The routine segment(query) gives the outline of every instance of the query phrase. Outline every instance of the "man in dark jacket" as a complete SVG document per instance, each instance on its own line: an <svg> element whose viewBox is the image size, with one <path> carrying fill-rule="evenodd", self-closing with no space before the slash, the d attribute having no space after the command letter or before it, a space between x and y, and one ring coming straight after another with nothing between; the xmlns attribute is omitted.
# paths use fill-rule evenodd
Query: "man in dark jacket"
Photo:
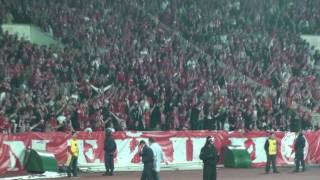
<svg viewBox="0 0 320 180"><path fill-rule="evenodd" d="M296 170L295 168L294 172L299 172L300 164L301 162L302 167L302 171L305 171L305 166L304 155L305 139L302 132L301 131L296 139L295 144L295 158Z"/></svg>
<svg viewBox="0 0 320 180"><path fill-rule="evenodd" d="M105 164L106 172L103 174L106 175L113 176L114 166L114 154L117 148L115 141L112 136L112 131L109 129L107 129L105 135L105 142L104 146L105 156Z"/></svg>
<svg viewBox="0 0 320 180"><path fill-rule="evenodd" d="M203 167L203 180L215 180L217 179L216 164L218 160L217 150L216 149L214 145L214 138L210 136L209 135L206 139L206 143L205 144L202 148L200 154L200 158L203 162L204 166Z"/></svg>
<svg viewBox="0 0 320 180"><path fill-rule="evenodd" d="M154 157L152 149L147 146L145 141L141 140L139 146L139 154L142 158L142 163L143 161L144 165L143 171L141 176L141 180L155 180L154 167Z"/></svg>

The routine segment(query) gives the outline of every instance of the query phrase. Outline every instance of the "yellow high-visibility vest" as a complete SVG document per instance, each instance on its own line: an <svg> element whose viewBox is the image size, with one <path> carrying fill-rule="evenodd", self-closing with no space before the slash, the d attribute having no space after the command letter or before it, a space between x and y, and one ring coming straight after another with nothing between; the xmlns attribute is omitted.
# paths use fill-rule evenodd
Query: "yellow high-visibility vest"
<svg viewBox="0 0 320 180"><path fill-rule="evenodd" d="M71 151L72 155L77 157L79 153L79 150L77 144L77 140L75 139L71 139L70 144L71 142Z"/></svg>
<svg viewBox="0 0 320 180"><path fill-rule="evenodd" d="M269 155L276 155L277 153L277 143L275 139L270 139L268 140L269 144Z"/></svg>

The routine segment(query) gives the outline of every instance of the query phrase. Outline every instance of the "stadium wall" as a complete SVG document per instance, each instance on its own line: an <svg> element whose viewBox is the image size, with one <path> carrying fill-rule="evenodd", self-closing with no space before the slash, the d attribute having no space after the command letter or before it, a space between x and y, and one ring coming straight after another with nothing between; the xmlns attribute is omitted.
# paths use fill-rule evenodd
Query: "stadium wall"
<svg viewBox="0 0 320 180"><path fill-rule="evenodd" d="M204 144L206 136L210 135L215 137L216 142L216 146L222 158L224 148L228 147L241 148L248 150L254 167L264 166L266 160L266 156L264 150L264 144L269 133L262 131L255 131L247 133L219 131L179 131L157 132L134 132L128 131L126 132L118 132L114 133L117 145L117 153L115 159L116 169L121 171L140 170L142 166L138 153L138 145L140 140L147 140L148 137L152 137L162 146L166 158L169 162L169 167L175 169L188 169L201 168L201 162L199 158L199 153L201 148ZM67 144L71 137L71 134L57 133L28 133L13 135L0 134L0 174L4 174L8 171L21 170L24 163L26 149L31 148L37 150L46 151L55 155L59 165L63 165L67 159ZM78 132L78 143L80 151L79 158L79 165L82 170L93 171L103 171L104 153L103 149L104 145L104 132L94 132L92 133ZM279 143L277 161L279 165L289 165L294 163L294 156L295 154L293 146L296 135L295 133L276 132L276 137ZM320 164L320 131L316 132L307 132L304 134L307 140L307 144L305 150L305 158L308 163L313 164ZM220 158L220 164L224 160Z"/></svg>
<svg viewBox="0 0 320 180"><path fill-rule="evenodd" d="M316 35L301 35L301 38L308 42L310 46L314 46L315 49L320 50L320 36Z"/></svg>
<svg viewBox="0 0 320 180"><path fill-rule="evenodd" d="M19 39L23 39L39 45L45 45L49 46L52 45L56 45L61 46L58 41L54 40L53 37L49 36L48 34L44 33L37 27L32 25L24 24L4 24L3 23L2 28L4 32L6 31L10 34L15 34L17 35Z"/></svg>

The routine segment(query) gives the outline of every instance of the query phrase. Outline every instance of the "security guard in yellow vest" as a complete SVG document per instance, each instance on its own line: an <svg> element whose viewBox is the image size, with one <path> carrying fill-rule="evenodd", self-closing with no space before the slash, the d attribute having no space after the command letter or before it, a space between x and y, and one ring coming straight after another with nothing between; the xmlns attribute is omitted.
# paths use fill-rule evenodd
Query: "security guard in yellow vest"
<svg viewBox="0 0 320 180"><path fill-rule="evenodd" d="M70 144L69 151L71 155L71 159L69 164L68 167L68 177L71 177L71 170L74 177L77 177L77 167L79 151L77 139L77 135L76 132L72 132L72 140L71 138Z"/></svg>
<svg viewBox="0 0 320 180"><path fill-rule="evenodd" d="M264 148L266 152L267 160L266 169L265 167L265 172L266 174L269 173L270 169L270 163L272 164L272 168L274 173L279 173L276 167L277 148L277 142L273 133L271 133L269 137L266 141L264 147Z"/></svg>

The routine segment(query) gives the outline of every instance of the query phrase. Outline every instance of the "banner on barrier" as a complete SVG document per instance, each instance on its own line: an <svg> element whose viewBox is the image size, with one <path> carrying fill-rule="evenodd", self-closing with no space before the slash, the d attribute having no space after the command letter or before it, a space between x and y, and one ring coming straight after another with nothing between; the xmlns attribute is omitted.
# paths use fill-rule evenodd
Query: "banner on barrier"
<svg viewBox="0 0 320 180"><path fill-rule="evenodd" d="M141 162L138 153L138 145L140 140L147 140L151 136L159 143L163 150L166 158L171 164L187 163L200 161L199 156L200 151L205 142L206 137L210 135L215 137L215 144L222 158L223 149L231 145L245 148L248 150L253 166L257 167L265 165L266 159L266 155L264 149L264 144L268 135L266 132L258 131L246 133L219 131L178 131L156 132L136 132L129 131L125 132L117 132L113 135L116 141L117 147L117 152L115 158L115 166L133 166ZM21 169L24 163L24 155L26 148L31 148L37 150L46 151L54 154L57 160L60 165L64 164L67 160L67 146L68 142L71 138L71 134L61 133L56 132L54 133L27 133L15 135L8 135L0 134L0 175L15 168ZM104 162L104 132L98 132L88 133L78 132L78 144L80 151L78 161L80 165L101 164ZM295 133L275 132L278 143L278 150L277 163L282 165L294 163L294 157L295 153L294 149ZM306 138L305 156L307 163L320 163L320 131L316 132L308 132L304 134Z"/></svg>

